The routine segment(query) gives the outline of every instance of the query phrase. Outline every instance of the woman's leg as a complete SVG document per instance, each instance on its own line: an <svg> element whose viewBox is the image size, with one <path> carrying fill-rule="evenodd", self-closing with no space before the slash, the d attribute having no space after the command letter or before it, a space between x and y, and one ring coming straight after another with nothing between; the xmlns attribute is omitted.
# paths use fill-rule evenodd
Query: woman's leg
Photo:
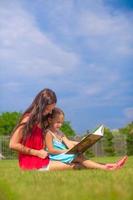
<svg viewBox="0 0 133 200"><path fill-rule="evenodd" d="M50 161L49 166L49 171L60 170L66 170L79 169L79 164L74 163L68 164L63 163L59 161Z"/></svg>

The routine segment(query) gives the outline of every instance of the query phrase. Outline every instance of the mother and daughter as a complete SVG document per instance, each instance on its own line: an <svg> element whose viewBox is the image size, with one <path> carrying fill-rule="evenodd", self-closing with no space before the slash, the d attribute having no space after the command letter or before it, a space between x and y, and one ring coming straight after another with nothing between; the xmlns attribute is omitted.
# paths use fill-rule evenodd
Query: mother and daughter
<svg viewBox="0 0 133 200"><path fill-rule="evenodd" d="M59 129L64 121L64 114L62 110L56 107L57 100L55 92L49 89L44 89L36 96L32 103L23 114L17 125L13 131L10 141L9 146L11 149L16 150L19 154L19 165L21 169L28 170L50 171L57 170L64 170L84 168L89 169L115 170L121 168L125 163L127 159L127 156L125 156L120 160L115 163L100 164L90 160L85 159L83 155L70 154L66 154L67 151L77 143L77 142L69 140Z"/></svg>

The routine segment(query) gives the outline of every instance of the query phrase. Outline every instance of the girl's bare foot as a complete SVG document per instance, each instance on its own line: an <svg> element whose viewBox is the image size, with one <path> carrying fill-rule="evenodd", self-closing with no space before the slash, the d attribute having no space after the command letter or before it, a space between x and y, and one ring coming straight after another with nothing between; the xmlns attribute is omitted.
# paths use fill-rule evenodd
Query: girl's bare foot
<svg viewBox="0 0 133 200"><path fill-rule="evenodd" d="M117 161L116 165L117 163L118 168L119 168L123 167L127 160L128 156L124 156L123 158L118 161Z"/></svg>
<svg viewBox="0 0 133 200"><path fill-rule="evenodd" d="M105 169L109 171L114 170L116 170L118 167L116 163L113 164L111 163L107 164L105 164Z"/></svg>
<svg viewBox="0 0 133 200"><path fill-rule="evenodd" d="M124 156L124 157L115 163L111 163L105 164L106 169L109 170L115 170L119 169L123 167L128 157L126 156Z"/></svg>

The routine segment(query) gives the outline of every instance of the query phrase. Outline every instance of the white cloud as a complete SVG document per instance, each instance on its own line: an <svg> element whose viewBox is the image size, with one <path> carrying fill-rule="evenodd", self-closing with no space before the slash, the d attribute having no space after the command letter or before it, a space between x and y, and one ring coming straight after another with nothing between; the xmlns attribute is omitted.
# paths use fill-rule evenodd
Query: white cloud
<svg viewBox="0 0 133 200"><path fill-rule="evenodd" d="M54 74L63 74L67 72L72 71L76 66L79 60L76 54L72 52L68 52L63 49L57 44L52 41L45 33L40 31L38 26L37 26L35 18L28 13L24 10L18 4L12 9L8 9L5 7L0 8L1 13L0 18L0 25L1 29L0 38L1 44L0 48L0 52L1 70L7 71L11 74L13 73L17 75L34 76L44 76ZM15 13L14 11L15 8Z"/></svg>
<svg viewBox="0 0 133 200"><path fill-rule="evenodd" d="M47 7L50 9L49 18L52 25L54 26L55 30L61 33L67 37L73 38L73 40L79 39L83 39L83 44L85 40L85 47L90 51L94 51L92 52L98 54L105 56L105 55L112 59L116 59L117 56L131 56L133 53L133 46L130 45L133 43L133 36L132 38L133 32L132 20L133 16L131 12L129 16L128 14L117 10L112 11L103 0L97 1L85 1L82 4L80 0L77 4L77 2L70 0L72 1L58 1L54 4L48 3L43 2L45 7L49 6Z"/></svg>
<svg viewBox="0 0 133 200"><path fill-rule="evenodd" d="M132 34L133 36L132 20L130 20L127 16L122 13L116 13L112 14L109 10L103 7L103 8L98 10L98 12L88 11L84 12L79 15L78 23L78 27L77 28L81 31L77 31L78 35L84 36L87 38L88 42L88 47L94 51L98 52L101 54L107 55L113 59L116 58L116 55L123 56L123 55L127 56L127 55L131 56L133 53L133 46L130 45L133 41Z"/></svg>

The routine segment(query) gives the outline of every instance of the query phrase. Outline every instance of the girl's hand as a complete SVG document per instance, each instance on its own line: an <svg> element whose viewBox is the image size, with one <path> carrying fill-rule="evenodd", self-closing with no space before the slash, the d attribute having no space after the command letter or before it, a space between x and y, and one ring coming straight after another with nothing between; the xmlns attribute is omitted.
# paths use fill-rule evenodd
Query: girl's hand
<svg viewBox="0 0 133 200"><path fill-rule="evenodd" d="M68 150L62 150L63 152L61 153L66 153L71 149L66 149Z"/></svg>
<svg viewBox="0 0 133 200"><path fill-rule="evenodd" d="M37 156L40 158L44 159L48 156L48 152L43 149L39 150L37 150Z"/></svg>
<svg viewBox="0 0 133 200"><path fill-rule="evenodd" d="M62 154L67 152L69 149L64 149L66 150L57 150L60 152L57 154Z"/></svg>

